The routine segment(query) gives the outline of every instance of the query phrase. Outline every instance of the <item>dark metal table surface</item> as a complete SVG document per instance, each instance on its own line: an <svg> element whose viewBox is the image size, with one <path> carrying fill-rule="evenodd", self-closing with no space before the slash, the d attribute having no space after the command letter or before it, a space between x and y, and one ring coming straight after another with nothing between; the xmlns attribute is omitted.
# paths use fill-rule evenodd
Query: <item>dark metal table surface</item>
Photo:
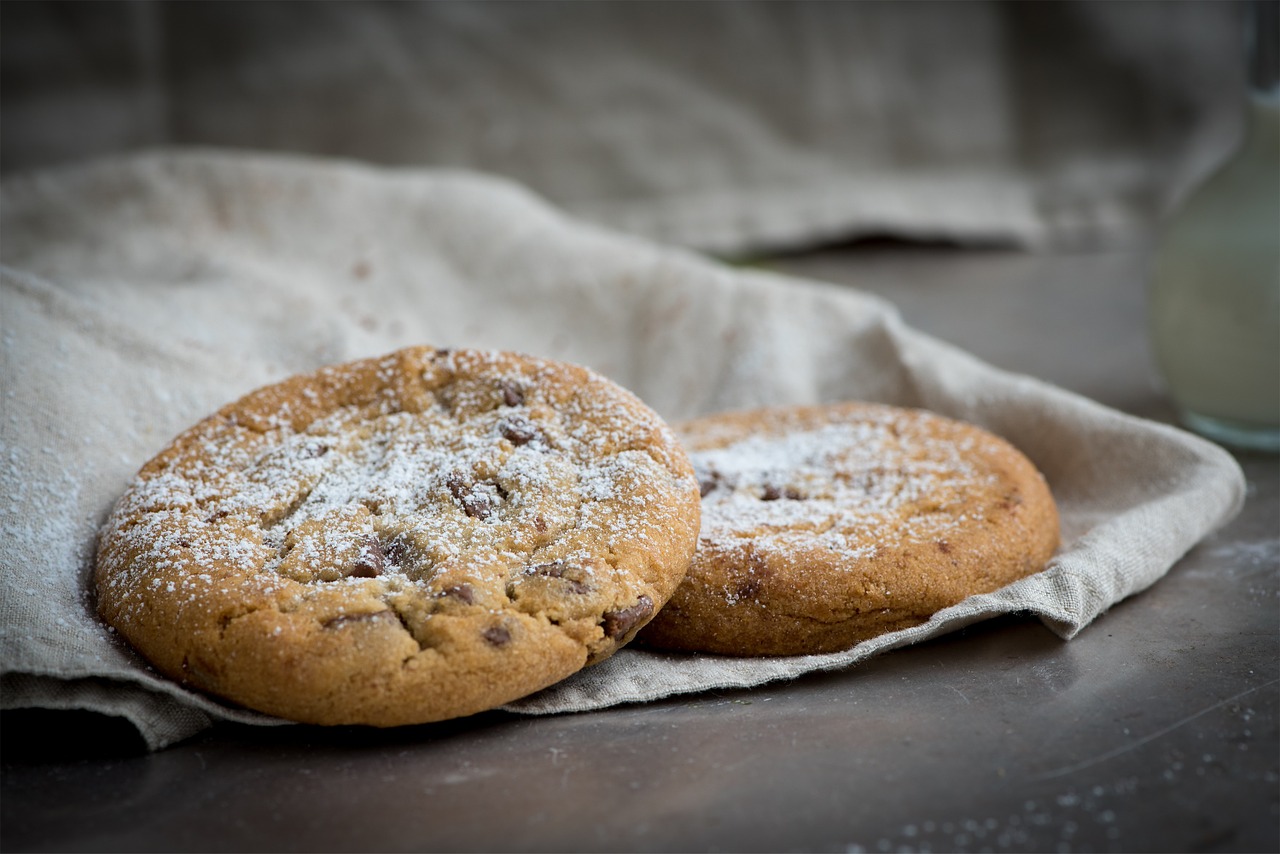
<svg viewBox="0 0 1280 854"><path fill-rule="evenodd" d="M147 756L125 725L72 712L25 711L4 713L0 845L5 850L287 850L1082 851L1275 851L1280 849L1280 473L1276 456L1239 454L1250 485L1243 513L1188 554L1154 587L1116 606L1072 641L1061 641L1033 619L1003 618L875 659L854 669L746 691L692 696L593 713L534 718L495 712L460 721L383 732L220 726L169 749ZM907 321L997 364L1054 382L1127 412L1169 422L1172 417L1145 347L1143 254L1120 252L1062 255L865 245L772 261L773 269L881 293L900 305Z"/></svg>

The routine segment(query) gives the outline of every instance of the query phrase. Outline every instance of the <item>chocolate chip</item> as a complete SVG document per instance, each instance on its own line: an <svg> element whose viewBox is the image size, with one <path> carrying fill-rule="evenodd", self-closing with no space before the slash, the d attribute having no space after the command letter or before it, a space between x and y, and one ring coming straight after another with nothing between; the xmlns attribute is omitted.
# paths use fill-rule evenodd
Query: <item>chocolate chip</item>
<svg viewBox="0 0 1280 854"><path fill-rule="evenodd" d="M500 383L500 390L502 394L503 403L507 406L511 407L518 406L524 403L524 392L513 380L505 379Z"/></svg>
<svg viewBox="0 0 1280 854"><path fill-rule="evenodd" d="M950 554L953 550L951 545L945 540L939 540L936 544L939 551L945 554Z"/></svg>
<svg viewBox="0 0 1280 854"><path fill-rule="evenodd" d="M781 498L783 494L782 490L772 484L764 485L761 501L773 501Z"/></svg>
<svg viewBox="0 0 1280 854"><path fill-rule="evenodd" d="M802 493L797 489L793 487L786 487L783 493L785 498L791 500L802 500L804 497Z"/></svg>
<svg viewBox="0 0 1280 854"><path fill-rule="evenodd" d="M717 488L720 482L720 475L716 472L711 472L699 478L700 497L704 497Z"/></svg>
<svg viewBox="0 0 1280 854"><path fill-rule="evenodd" d="M616 611L607 612L603 615L602 626L605 636L615 640L624 637L653 614L654 610L652 599L642 594L635 605Z"/></svg>
<svg viewBox="0 0 1280 854"><path fill-rule="evenodd" d="M522 446L538 438L539 433L536 427L525 419L511 418L502 420L499 426L500 434L515 446Z"/></svg>
<svg viewBox="0 0 1280 854"><path fill-rule="evenodd" d="M590 591L590 586L585 582L578 579L566 576L566 572L577 570L578 566L562 561L555 561L550 563L540 564L529 568L528 572L531 574L561 580L569 593L576 594L584 594Z"/></svg>
<svg viewBox="0 0 1280 854"><path fill-rule="evenodd" d="M471 493L461 500L463 509L467 516L483 520L488 518L491 513L492 508L488 498L483 494Z"/></svg>
<svg viewBox="0 0 1280 854"><path fill-rule="evenodd" d="M542 515L536 515L533 520L533 524L536 531L540 533L545 533L548 527L546 521Z"/></svg>
<svg viewBox="0 0 1280 854"><path fill-rule="evenodd" d="M446 480L446 484L452 496L458 500L462 500L464 496L470 493L470 485L462 473L452 472Z"/></svg>
<svg viewBox="0 0 1280 854"><path fill-rule="evenodd" d="M461 583L441 590L440 596L457 600L467 605L474 604L475 597L473 588L469 584Z"/></svg>
<svg viewBox="0 0 1280 854"><path fill-rule="evenodd" d="M483 630L481 634L485 641L494 646L500 647L508 644L511 640L511 634L510 630L503 626L491 626Z"/></svg>
<svg viewBox="0 0 1280 854"><path fill-rule="evenodd" d="M366 540L360 552L352 566L348 576L353 577L369 578L381 575L384 568L385 558L380 543L376 537L370 536Z"/></svg>
<svg viewBox="0 0 1280 854"><path fill-rule="evenodd" d="M461 505L467 516L484 520L491 514L492 507L487 494L475 492L473 487L461 473L453 472L445 482L451 494Z"/></svg>
<svg viewBox="0 0 1280 854"><path fill-rule="evenodd" d="M554 561L552 562L535 565L529 568L529 573L557 578L562 577L569 565L563 561Z"/></svg>
<svg viewBox="0 0 1280 854"><path fill-rule="evenodd" d="M395 535L382 547L384 556L391 565L398 566L403 566L410 554L411 548L407 538L403 535Z"/></svg>
<svg viewBox="0 0 1280 854"><path fill-rule="evenodd" d="M324 443L307 443L302 446L301 457L305 459L317 458L325 455L331 450L330 446Z"/></svg>

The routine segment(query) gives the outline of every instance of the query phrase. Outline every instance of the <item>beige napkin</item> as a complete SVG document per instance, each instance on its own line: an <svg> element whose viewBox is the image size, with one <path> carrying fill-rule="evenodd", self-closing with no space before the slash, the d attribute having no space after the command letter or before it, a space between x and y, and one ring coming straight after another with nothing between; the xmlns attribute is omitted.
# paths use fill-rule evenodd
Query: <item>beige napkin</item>
<svg viewBox="0 0 1280 854"><path fill-rule="evenodd" d="M1227 452L1178 430L1129 417L1030 378L1004 373L904 325L890 304L848 289L730 267L573 221L513 184L471 173L378 169L337 162L207 152L140 156L10 179L0 191L0 341L3 573L0 577L0 706L89 709L130 719L152 747L166 746L217 719L277 723L204 697L157 676L95 619L87 587L96 529L135 470L177 433L224 402L292 373L417 343L514 349L589 365L629 387L670 420L754 405L861 399L927 408L981 424L1017 444L1045 473L1062 510L1065 545L1048 570L996 593L972 598L919 627L870 641L842 654L766 660L667 655L631 650L508 708L533 713L594 709L685 692L749 685L852 664L886 648L912 643L999 613L1030 612L1068 638L1115 602L1153 583L1195 542L1236 513L1244 497L1244 478Z"/></svg>

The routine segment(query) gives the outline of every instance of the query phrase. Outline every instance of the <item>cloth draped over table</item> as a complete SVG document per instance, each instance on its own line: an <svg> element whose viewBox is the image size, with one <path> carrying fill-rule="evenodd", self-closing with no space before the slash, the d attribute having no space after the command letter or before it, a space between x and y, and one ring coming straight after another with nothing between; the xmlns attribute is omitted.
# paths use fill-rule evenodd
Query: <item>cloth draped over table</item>
<svg viewBox="0 0 1280 854"><path fill-rule="evenodd" d="M630 388L669 420L758 405L863 399L928 409L977 423L1012 441L1044 472L1061 508L1064 544L1047 571L938 613L930 622L829 655L770 659L732 659L623 650L603 664L506 708L529 714L591 709L714 688L742 687L837 667L998 614L1028 612L1068 639L1116 602L1156 582L1187 549L1238 511L1245 493L1241 470L1224 450L1181 431L1125 415L1030 378L1001 371L907 326L890 304L860 292L738 267L582 222L508 181L463 171L383 168L328 160L208 151L135 155L10 177L0 192L0 455L0 557L0 706L87 709L131 720L151 747L163 747L216 721L281 722L227 706L158 676L95 618L89 587L96 531L133 474L175 435L230 399L290 374L418 343L520 350L588 365Z"/></svg>

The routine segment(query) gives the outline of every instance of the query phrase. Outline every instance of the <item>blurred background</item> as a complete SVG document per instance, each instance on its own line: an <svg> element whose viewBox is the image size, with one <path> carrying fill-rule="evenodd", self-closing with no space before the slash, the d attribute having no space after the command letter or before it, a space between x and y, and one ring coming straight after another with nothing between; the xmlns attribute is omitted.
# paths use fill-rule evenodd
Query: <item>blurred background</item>
<svg viewBox="0 0 1280 854"><path fill-rule="evenodd" d="M0 170L5 176L149 149L194 147L351 161L392 169L464 169L510 179L581 220L670 245L879 293L898 305L908 321L995 363L1078 389L1098 400L1157 417L1174 418L1225 442L1280 449L1280 176L1276 2L1053 0L1042 2L290 2L130 2L6 2L2 11ZM1071 372L1085 346L1115 364L1135 365L1133 386L1114 390L1109 370L1087 384ZM1080 327L1055 351L1041 344L1047 328L1075 313Z"/></svg>
<svg viewBox="0 0 1280 854"><path fill-rule="evenodd" d="M351 158L381 165L467 168L508 176L580 217L639 235L723 255L748 256L809 248L869 236L1038 247L1115 246L1144 240L1156 219L1230 150L1240 136L1244 79L1241 4L1226 2L601 3L431 2L5 2L2 13L0 168L6 174L149 147L215 146Z"/></svg>

